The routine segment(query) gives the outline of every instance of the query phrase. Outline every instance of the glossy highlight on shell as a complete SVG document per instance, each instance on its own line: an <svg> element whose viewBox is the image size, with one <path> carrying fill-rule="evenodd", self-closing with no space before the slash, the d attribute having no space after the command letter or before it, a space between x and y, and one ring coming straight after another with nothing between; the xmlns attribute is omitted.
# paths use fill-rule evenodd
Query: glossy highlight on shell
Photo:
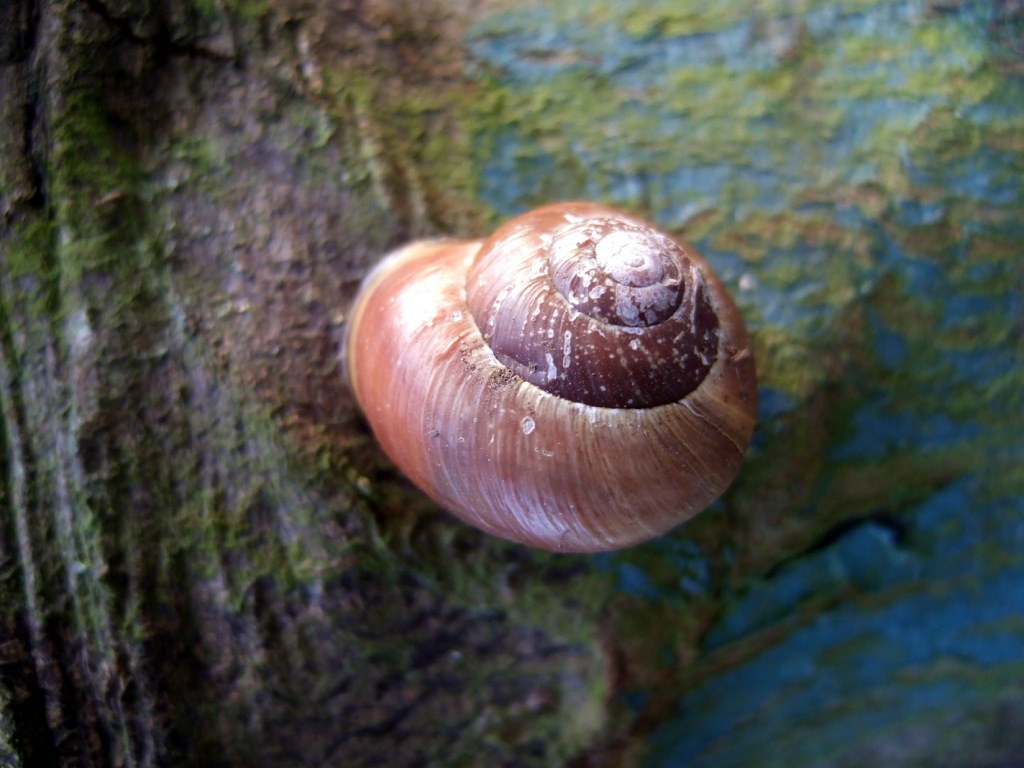
<svg viewBox="0 0 1024 768"><path fill-rule="evenodd" d="M484 241L422 241L396 251L368 275L353 308L347 343L347 367L353 390L379 442L397 466L434 500L470 524L503 538L556 551L599 551L625 547L659 535L702 510L724 491L740 467L754 426L756 403L754 363L740 313L706 262L690 248L637 217L594 203L563 203L542 208L511 220Z"/></svg>

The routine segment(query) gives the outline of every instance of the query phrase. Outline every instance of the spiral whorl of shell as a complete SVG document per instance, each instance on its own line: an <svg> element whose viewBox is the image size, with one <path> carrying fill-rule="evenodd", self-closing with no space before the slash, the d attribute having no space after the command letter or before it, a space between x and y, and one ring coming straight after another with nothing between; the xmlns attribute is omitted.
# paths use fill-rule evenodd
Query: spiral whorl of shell
<svg viewBox="0 0 1024 768"><path fill-rule="evenodd" d="M467 304L496 358L527 381L554 395L589 405L626 408L650 407L678 401L694 390L707 375L717 356L719 323L709 299L705 279L679 243L643 221L597 204L578 204L573 207L547 206L510 221L485 241L467 279Z"/></svg>

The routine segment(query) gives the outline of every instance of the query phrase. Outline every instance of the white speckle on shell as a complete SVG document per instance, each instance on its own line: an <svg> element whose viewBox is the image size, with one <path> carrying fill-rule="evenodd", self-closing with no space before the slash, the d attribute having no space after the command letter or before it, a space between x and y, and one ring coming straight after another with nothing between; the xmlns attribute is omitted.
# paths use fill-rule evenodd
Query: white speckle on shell
<svg viewBox="0 0 1024 768"><path fill-rule="evenodd" d="M661 279L663 270L657 256L657 246L651 238L635 230L617 230L609 233L595 245L595 255L602 268L618 282L633 286L637 271L647 276L641 284L650 285Z"/></svg>

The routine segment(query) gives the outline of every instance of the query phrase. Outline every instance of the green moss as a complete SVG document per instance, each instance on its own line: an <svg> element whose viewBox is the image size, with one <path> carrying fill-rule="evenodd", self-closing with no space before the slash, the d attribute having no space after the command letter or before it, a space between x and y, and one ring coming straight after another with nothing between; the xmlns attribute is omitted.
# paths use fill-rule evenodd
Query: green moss
<svg viewBox="0 0 1024 768"><path fill-rule="evenodd" d="M692 118L697 137L706 138L724 127L733 129L720 139L723 145L730 145L732 139L750 140L750 121L787 112L797 80L795 70L739 70L727 64L712 64L699 67L676 68L668 74L665 88L670 99L668 106L674 112Z"/></svg>
<svg viewBox="0 0 1024 768"><path fill-rule="evenodd" d="M185 184L203 189L207 186L217 188L213 180L221 175L227 161L223 147L215 140L204 135L186 134L175 139L168 149L173 169L183 171L186 175L174 178L174 186Z"/></svg>
<svg viewBox="0 0 1024 768"><path fill-rule="evenodd" d="M131 291L138 281L126 279L140 274L140 267L145 267L149 252L140 241L143 215L139 197L141 170L130 149L131 143L120 144L117 137L123 130L106 110L99 96L94 96L83 90L70 99L66 107L66 119L58 128L52 160L53 198L58 201L54 214L55 225L59 233L59 255L62 283L66 286L80 286L87 273L92 272L124 278L112 286L115 302L120 291Z"/></svg>
<svg viewBox="0 0 1024 768"><path fill-rule="evenodd" d="M467 80L454 79L443 89L423 73L415 77L400 69L394 57L372 50L364 52L367 58L380 58L374 67L364 59L326 62L320 71L320 89L325 99L325 112L331 122L341 128L342 142L351 161L347 171L350 185L371 190L381 207L401 216L412 237L443 232L479 235L482 211L478 203L470 140L479 133L477 120L486 118L480 110L488 95L485 90ZM452 44L433 33L428 20L434 18L439 25L456 23L447 17L451 12L440 6L423 6L414 20L403 16L412 10L395 9L391 25L409 35L401 44L424 49L418 52L427 61L433 56L452 57L450 47L436 53L431 52Z"/></svg>
<svg viewBox="0 0 1024 768"><path fill-rule="evenodd" d="M271 9L271 0L224 0L223 5L221 0L198 0L199 9L211 16L219 16L224 7L232 14L244 21L255 21L266 15Z"/></svg>
<svg viewBox="0 0 1024 768"><path fill-rule="evenodd" d="M44 318L53 314L58 304L58 271L54 263L54 226L47 216L39 216L14 226L7 241L6 256L6 273L13 284L17 285L17 301L28 302L27 310L33 317Z"/></svg>
<svg viewBox="0 0 1024 768"><path fill-rule="evenodd" d="M644 4L625 13L622 4L606 2L588 4L603 11L604 16L615 16L629 33L640 38L656 35L667 37L715 32L749 19L753 13L760 20L802 15L816 8L828 5L835 7L844 14L860 12L873 7L884 4L884 0L848 0L838 3L825 3L820 0L762 0L753 8L742 5L716 5L693 3L681 3L664 0Z"/></svg>
<svg viewBox="0 0 1024 768"><path fill-rule="evenodd" d="M52 255L54 244L53 224L45 217L36 217L25 223L14 227L6 254L6 263L7 273L13 281L28 276L38 279L40 283L49 284L55 276Z"/></svg>

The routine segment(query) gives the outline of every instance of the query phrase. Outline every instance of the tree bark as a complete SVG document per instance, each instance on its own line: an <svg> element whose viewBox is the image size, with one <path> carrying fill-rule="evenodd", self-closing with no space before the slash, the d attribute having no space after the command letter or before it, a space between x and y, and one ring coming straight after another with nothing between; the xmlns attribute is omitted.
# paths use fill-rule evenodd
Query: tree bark
<svg viewBox="0 0 1024 768"><path fill-rule="evenodd" d="M438 216L450 227L471 215L414 175L414 162L372 113L389 88L403 88L425 46L440 45L447 16L428 18L409 8L59 2L17 0L2 18L3 256L0 266L0 408L3 492L0 756L10 765L267 765L476 764L485 753L497 764L517 764L532 754L567 755L592 731L591 698L602 668L592 634L572 637L571 620L541 627L456 592L450 582L485 561L480 537L459 530L445 548L468 555L458 566L410 565L395 555L368 513L364 472L384 464L364 435L339 371L338 349L345 304L367 264L394 243L432 229ZM516 579L530 559L504 549L494 553L506 578ZM551 566L547 579L577 578L572 568ZM550 724L519 736L520 722ZM446 521L427 540L453 535Z"/></svg>
<svg viewBox="0 0 1024 768"><path fill-rule="evenodd" d="M1024 163L1020 4L854 0L747 4L457 1L8 0L0 11L0 765L691 766L1009 765L1024 752L1019 628L1024 580L1019 543L1024 328L1019 247ZM749 322L761 385L760 425L741 477L722 501L680 530L638 549L602 557L551 556L496 541L452 521L411 488L374 445L348 393L339 359L348 305L365 270L390 248L420 235L477 235L523 207L569 197L599 198L645 214L698 244L734 291Z"/></svg>

